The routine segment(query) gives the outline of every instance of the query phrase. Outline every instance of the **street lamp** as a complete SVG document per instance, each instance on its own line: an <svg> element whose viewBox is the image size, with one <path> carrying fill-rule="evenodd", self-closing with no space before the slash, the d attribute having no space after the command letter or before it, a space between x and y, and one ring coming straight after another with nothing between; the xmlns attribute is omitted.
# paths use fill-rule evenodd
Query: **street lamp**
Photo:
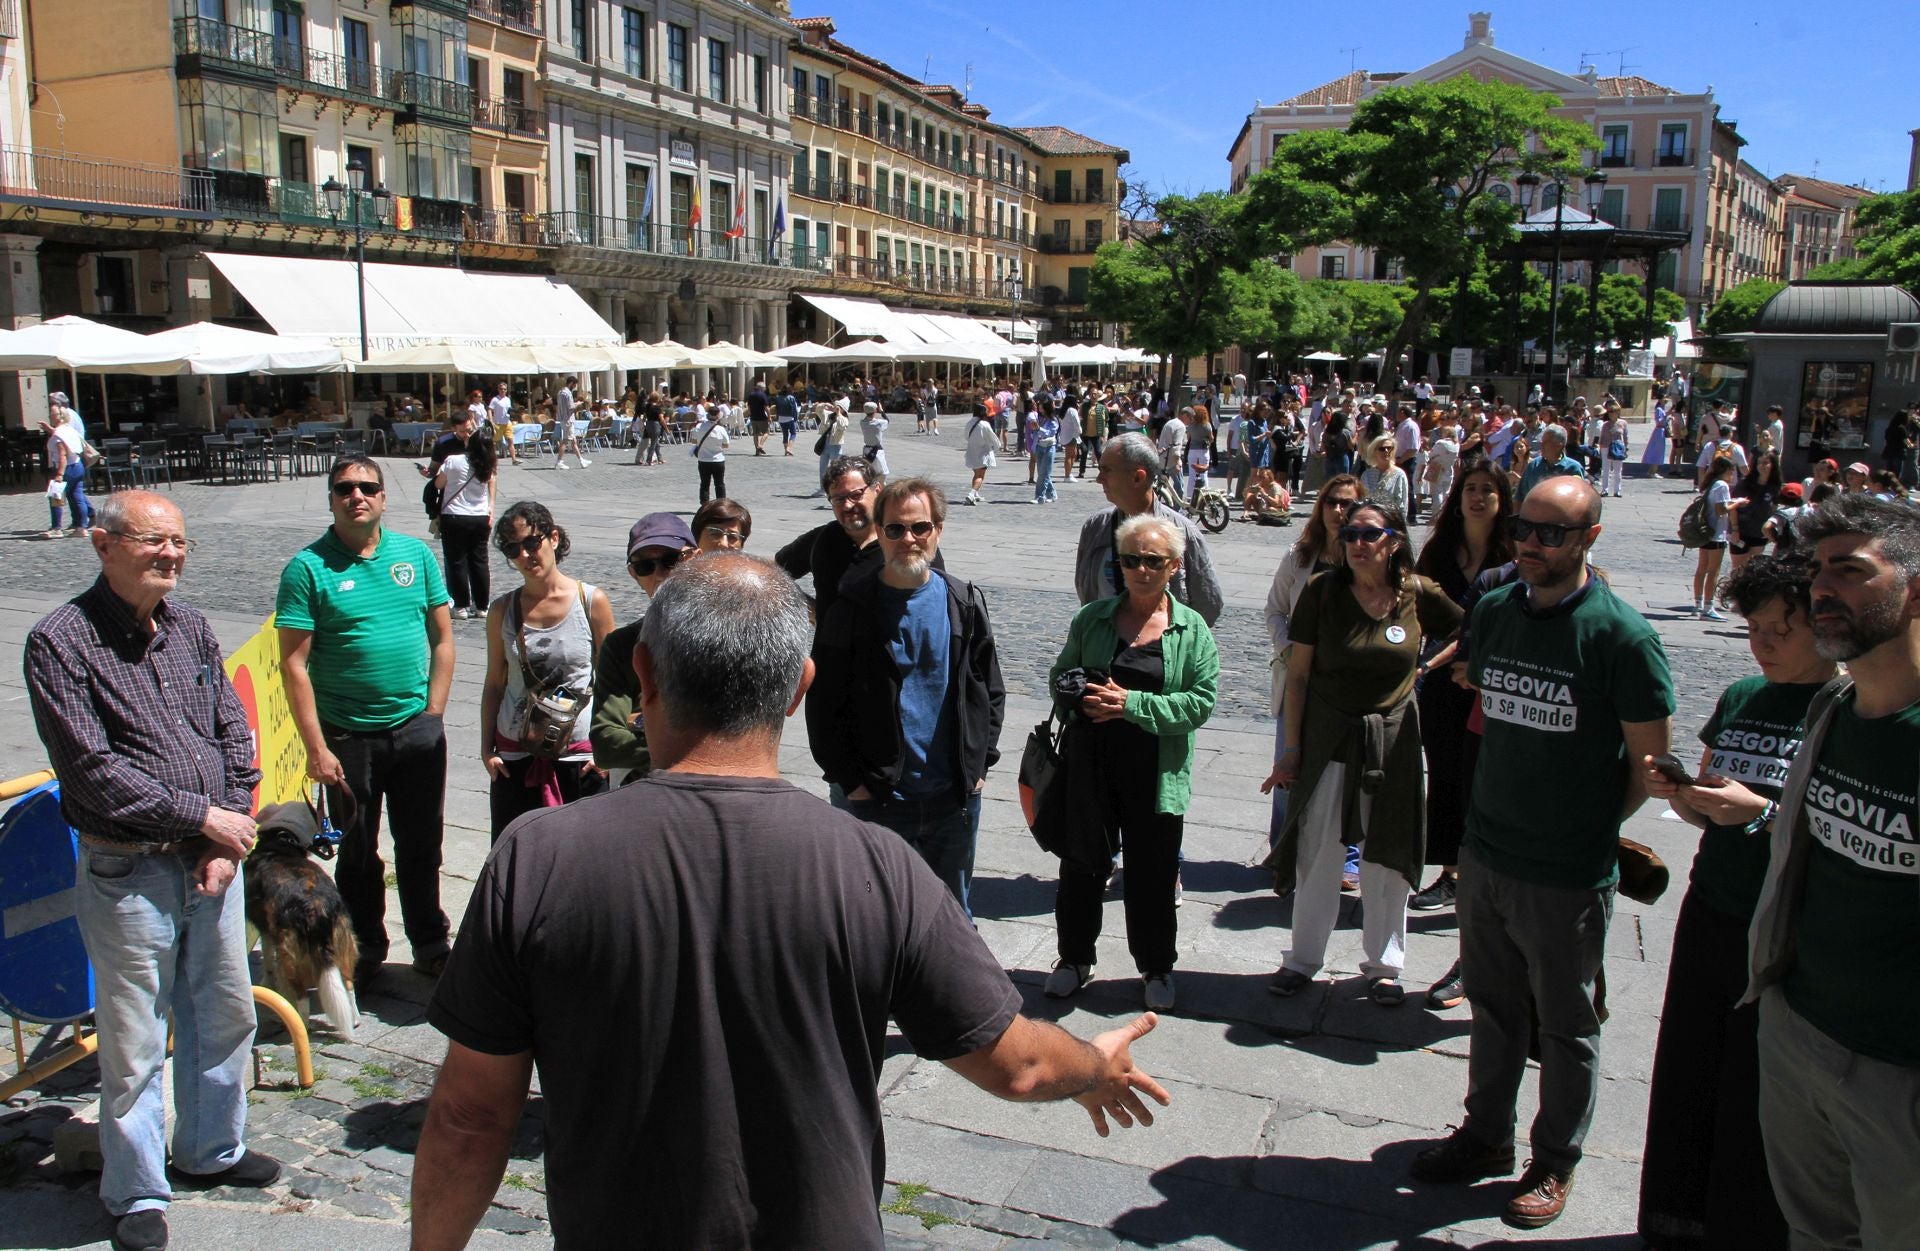
<svg viewBox="0 0 1920 1251"><path fill-rule="evenodd" d="M347 169L353 186L351 195L352 219L356 248L356 274L361 355L363 362L370 355L367 328L364 273L364 246L365 228L361 213L361 193L366 190L367 170L364 162L356 162ZM338 225L344 199L349 191L330 175L321 188L327 203L331 219ZM376 218L380 226L385 227L390 220L392 212L392 195L381 185L376 185L371 192Z"/></svg>
<svg viewBox="0 0 1920 1251"><path fill-rule="evenodd" d="M1546 366L1549 376L1548 401L1553 402L1552 385L1555 358L1558 347L1558 299L1560 290L1565 196L1569 184L1567 179L1557 175L1544 183L1540 176L1527 170L1516 176L1515 181L1520 189L1523 220L1531 215L1536 198L1543 185L1553 187L1555 194L1553 233L1553 256L1550 283L1549 333L1546 360ZM1583 179L1589 214L1596 214L1607 177L1602 170L1596 168L1586 172Z"/></svg>
<svg viewBox="0 0 1920 1251"><path fill-rule="evenodd" d="M1011 299L1011 306L1008 338L1010 343L1017 343L1017 326L1021 301L1023 296L1023 287L1019 262L1016 258L1010 265L1009 270L1008 288Z"/></svg>

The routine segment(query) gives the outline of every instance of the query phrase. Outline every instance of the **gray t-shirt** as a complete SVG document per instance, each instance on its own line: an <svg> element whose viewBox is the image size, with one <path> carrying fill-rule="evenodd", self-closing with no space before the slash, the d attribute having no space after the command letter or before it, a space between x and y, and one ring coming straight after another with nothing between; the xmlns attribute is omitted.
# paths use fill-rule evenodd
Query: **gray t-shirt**
<svg viewBox="0 0 1920 1251"><path fill-rule="evenodd" d="M430 1022L455 1042L490 1055L532 1051L546 1108L548 1207L559 1248L631 1246L882 1247L877 1201L883 1181L884 1147L877 1087L890 1014L919 1056L948 1060L992 1044L1020 1011L1020 997L945 887L898 835L860 822L781 780L655 773L609 794L527 814L509 827L481 872L451 959L427 1011Z"/></svg>

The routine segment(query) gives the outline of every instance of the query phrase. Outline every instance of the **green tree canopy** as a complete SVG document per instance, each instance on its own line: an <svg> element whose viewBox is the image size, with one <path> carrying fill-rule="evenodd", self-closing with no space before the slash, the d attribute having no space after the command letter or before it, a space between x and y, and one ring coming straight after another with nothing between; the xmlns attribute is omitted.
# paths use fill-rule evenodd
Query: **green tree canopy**
<svg viewBox="0 0 1920 1251"><path fill-rule="evenodd" d="M1855 258L1812 270L1808 277L1867 279L1897 284L1920 296L1920 190L1874 196L1861 202L1856 212Z"/></svg>
<svg viewBox="0 0 1920 1251"><path fill-rule="evenodd" d="M1162 231L1129 245L1109 241L1098 249L1089 275L1088 310L1093 317L1128 324L1133 341L1145 349L1179 358L1207 355L1236 342L1258 342L1271 331L1271 285L1248 260L1247 237L1241 223L1246 199L1216 191L1191 197L1168 195L1154 205Z"/></svg>
<svg viewBox="0 0 1920 1251"><path fill-rule="evenodd" d="M1290 251L1343 239L1399 259L1413 293L1385 349L1384 385L1398 385L1398 355L1418 339L1431 316L1434 291L1471 272L1483 240L1502 238L1517 216L1513 206L1490 192L1523 171L1570 176L1579 169L1582 154L1598 144L1591 129L1554 115L1559 99L1510 84L1460 76L1443 82L1384 88L1358 105L1347 131L1310 131L1281 140L1268 167L1250 183L1247 225L1260 251Z"/></svg>
<svg viewBox="0 0 1920 1251"><path fill-rule="evenodd" d="M1635 344L1641 340L1646 322L1646 302L1643 280L1627 274L1602 274L1590 341L1588 335L1588 294L1584 286L1563 287L1560 319L1561 341L1568 353L1576 354L1614 342ZM1659 287L1655 292L1653 338L1671 335L1673 322L1686 318L1686 302L1674 291Z"/></svg>
<svg viewBox="0 0 1920 1251"><path fill-rule="evenodd" d="M1762 278L1751 278L1722 293L1707 313L1703 326L1706 333L1715 336L1731 334L1751 329L1764 305L1786 286L1784 282Z"/></svg>
<svg viewBox="0 0 1920 1251"><path fill-rule="evenodd" d="M1340 351L1351 361L1357 362L1374 351L1384 349L1404 319L1406 307L1413 295L1412 289L1402 284L1326 279L1316 279L1306 284L1323 305L1328 319L1328 336L1323 346Z"/></svg>

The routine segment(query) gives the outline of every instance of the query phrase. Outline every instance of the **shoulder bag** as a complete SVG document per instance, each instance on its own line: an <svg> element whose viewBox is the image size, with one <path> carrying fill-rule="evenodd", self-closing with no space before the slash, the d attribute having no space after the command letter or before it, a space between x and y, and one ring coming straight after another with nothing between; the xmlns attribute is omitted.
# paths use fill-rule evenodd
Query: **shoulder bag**
<svg viewBox="0 0 1920 1251"><path fill-rule="evenodd" d="M526 692L526 712L521 741L531 755L547 759L559 758L576 741L575 728L589 701L592 682L590 677L585 691L574 690L561 681L546 684L536 676L530 664L518 590L512 592L508 607L518 643L518 660ZM577 583L580 602L591 632L591 616L585 583Z"/></svg>

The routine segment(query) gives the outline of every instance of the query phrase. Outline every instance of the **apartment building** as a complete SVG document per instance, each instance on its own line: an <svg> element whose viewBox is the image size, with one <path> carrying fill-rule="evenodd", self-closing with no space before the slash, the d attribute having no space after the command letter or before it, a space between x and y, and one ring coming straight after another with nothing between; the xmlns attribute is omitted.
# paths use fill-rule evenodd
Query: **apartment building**
<svg viewBox="0 0 1920 1251"><path fill-rule="evenodd" d="M1873 193L1867 189L1798 174L1783 174L1776 180L1784 191L1783 268L1778 276L1791 282L1803 278L1814 267L1854 257L1854 216L1859 203Z"/></svg>
<svg viewBox="0 0 1920 1251"><path fill-rule="evenodd" d="M992 123L989 109L953 86L924 83L836 38L831 17L796 18L787 89L793 129L792 226L796 265L812 271L826 290L887 299L890 303L1012 318L1015 309L1038 316L1041 332L1051 338L1100 339L1104 328L1083 314L1093 250L1118 233L1119 172L1128 152L1060 127L1007 127Z"/></svg>
<svg viewBox="0 0 1920 1251"><path fill-rule="evenodd" d="M1680 293L1697 309L1710 298L1705 240L1695 226L1710 198L1713 144L1730 142L1725 135L1715 140L1718 107L1711 92L1685 92L1635 76L1601 76L1591 67L1573 76L1497 48L1490 12L1472 12L1462 49L1427 66L1412 71L1358 71L1250 112L1228 152L1235 191L1266 165L1281 137L1310 130L1346 128L1358 104L1381 87L1443 81L1464 74L1550 92L1563 102L1557 113L1592 128L1596 136L1595 162L1608 176L1598 215L1622 228L1693 234L1686 248L1665 255L1656 269L1655 281ZM1393 258L1343 243L1309 250L1292 259L1304 276L1389 279L1395 276ZM1517 188L1497 184L1490 193L1517 200Z"/></svg>

